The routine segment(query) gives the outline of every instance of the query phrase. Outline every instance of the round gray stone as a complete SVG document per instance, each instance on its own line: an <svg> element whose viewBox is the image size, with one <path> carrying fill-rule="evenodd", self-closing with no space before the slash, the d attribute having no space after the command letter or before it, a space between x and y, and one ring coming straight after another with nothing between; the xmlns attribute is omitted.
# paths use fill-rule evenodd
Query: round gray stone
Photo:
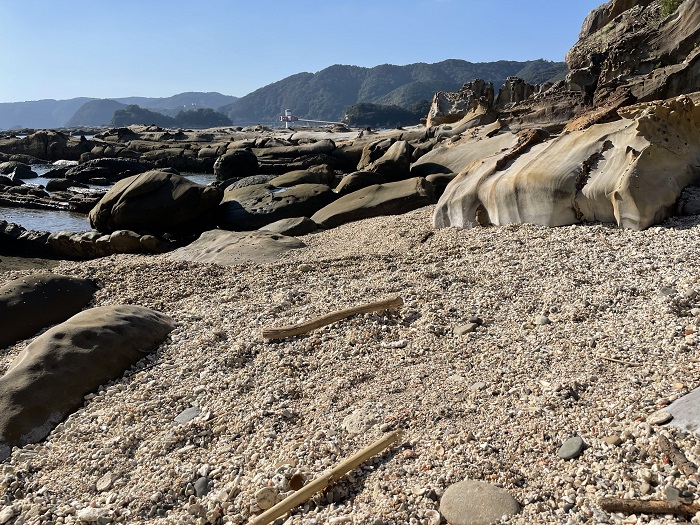
<svg viewBox="0 0 700 525"><path fill-rule="evenodd" d="M575 458L579 456L582 452L584 448L585 444L582 438L578 436L573 436L575 437L570 438L563 443L558 452L559 457L566 460Z"/></svg>
<svg viewBox="0 0 700 525"><path fill-rule="evenodd" d="M519 505L511 495L506 491L493 485L479 481L467 480L449 486L445 491L440 502L440 512L451 525L490 525L500 520L504 516L509 516L519 512Z"/></svg>

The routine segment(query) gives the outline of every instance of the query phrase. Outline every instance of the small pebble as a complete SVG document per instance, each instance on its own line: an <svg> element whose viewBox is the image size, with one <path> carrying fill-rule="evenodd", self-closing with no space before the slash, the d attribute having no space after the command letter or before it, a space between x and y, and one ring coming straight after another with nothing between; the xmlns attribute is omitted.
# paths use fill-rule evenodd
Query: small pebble
<svg viewBox="0 0 700 525"><path fill-rule="evenodd" d="M670 421L673 419L673 416L668 412L664 410L660 410L650 414L647 418L647 422L651 425L661 425Z"/></svg>
<svg viewBox="0 0 700 525"><path fill-rule="evenodd" d="M582 438L578 436L573 436L575 437L570 438L563 443L558 452L558 456L562 459L566 460L575 458L579 456L582 452L584 448L585 444Z"/></svg>
<svg viewBox="0 0 700 525"><path fill-rule="evenodd" d="M277 503L278 495L278 490L274 487L264 487L255 492L255 500L259 508L263 510L266 510L272 507Z"/></svg>

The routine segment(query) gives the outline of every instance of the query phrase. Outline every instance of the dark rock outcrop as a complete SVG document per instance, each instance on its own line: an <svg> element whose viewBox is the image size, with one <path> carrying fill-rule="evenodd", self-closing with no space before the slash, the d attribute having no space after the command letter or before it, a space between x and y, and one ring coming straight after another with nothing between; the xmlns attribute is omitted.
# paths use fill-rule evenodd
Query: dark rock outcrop
<svg viewBox="0 0 700 525"><path fill-rule="evenodd" d="M346 195L312 215L311 219L324 228L332 228L345 223L376 216L401 214L436 202L432 186L423 178L412 178L401 181L371 186Z"/></svg>
<svg viewBox="0 0 700 525"><path fill-rule="evenodd" d="M71 168L65 173L64 178L78 182L86 182L94 178L104 178L112 182L116 182L122 179L148 171L147 167L141 163L130 159L124 159L103 158L88 161Z"/></svg>
<svg viewBox="0 0 700 525"><path fill-rule="evenodd" d="M49 273L24 277L9 282L0 287L0 348L10 345L33 335L39 330L67 319L78 312L91 301L97 288L94 281Z"/></svg>
<svg viewBox="0 0 700 525"><path fill-rule="evenodd" d="M259 167L258 160L254 153L249 149L239 149L230 151L216 159L213 167L217 182L236 177L237 178L243 178L257 174Z"/></svg>
<svg viewBox="0 0 700 525"><path fill-rule="evenodd" d="M224 229L241 231L254 230L281 219L299 217L308 217L334 200L337 196L329 186L320 184L301 184L286 188L275 187L270 184L261 184L239 189L226 189L218 210L218 226Z"/></svg>
<svg viewBox="0 0 700 525"><path fill-rule="evenodd" d="M118 305L95 308L81 312L43 334L25 348L11 364L6 374L0 378L0 461L7 458L12 447L38 442L47 436L53 428L72 412L82 406L85 395L94 391L101 385L120 376L130 367L156 348L175 327L174 321L161 313L138 306Z"/></svg>

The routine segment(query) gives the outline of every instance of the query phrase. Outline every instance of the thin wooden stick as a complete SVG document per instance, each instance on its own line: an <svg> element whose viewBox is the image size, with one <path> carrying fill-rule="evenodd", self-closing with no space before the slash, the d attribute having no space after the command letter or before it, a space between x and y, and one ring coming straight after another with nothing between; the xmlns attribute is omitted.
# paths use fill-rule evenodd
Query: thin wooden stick
<svg viewBox="0 0 700 525"><path fill-rule="evenodd" d="M637 367L641 366L641 364L617 359L603 356L597 356L601 359L633 367Z"/></svg>
<svg viewBox="0 0 700 525"><path fill-rule="evenodd" d="M689 517L693 516L700 510L700 506L694 504L690 505L679 503L673 503L663 500L644 500L611 498L601 498L598 503L603 510L609 512L621 512L631 514L636 514L640 513L649 514L671 514Z"/></svg>
<svg viewBox="0 0 700 525"><path fill-rule="evenodd" d="M343 476L363 463L368 459L383 451L393 443L402 439L403 433L400 429L388 434L339 464L319 477L263 513L250 519L250 525L266 525L302 504L309 499L316 493L336 482Z"/></svg>
<svg viewBox="0 0 700 525"><path fill-rule="evenodd" d="M672 442L660 433L658 437L658 442L660 449L664 452L677 468L683 472L687 476L691 476L697 472L697 466L686 458L685 454Z"/></svg>
<svg viewBox="0 0 700 525"><path fill-rule="evenodd" d="M303 322L296 325L274 328L268 328L263 330L262 335L264 339L282 339L306 333L321 327L346 318L356 314L386 310L397 309L403 305L403 299L399 296L394 297L326 314L308 321Z"/></svg>

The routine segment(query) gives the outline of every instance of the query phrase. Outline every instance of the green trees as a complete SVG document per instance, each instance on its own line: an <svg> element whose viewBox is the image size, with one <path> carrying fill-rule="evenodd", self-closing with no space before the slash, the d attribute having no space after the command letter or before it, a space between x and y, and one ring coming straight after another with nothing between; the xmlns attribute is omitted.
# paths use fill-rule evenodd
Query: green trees
<svg viewBox="0 0 700 525"><path fill-rule="evenodd" d="M115 111L112 118L111 125L117 127L128 126L134 124L148 125L152 124L163 127L170 128L204 128L231 125L231 121L228 117L209 108L199 108L192 110L181 111L174 117L169 116L143 108L137 105L128 105L123 109Z"/></svg>
<svg viewBox="0 0 700 525"><path fill-rule="evenodd" d="M683 1L684 0L662 0L661 5L661 13L664 18L674 13Z"/></svg>

